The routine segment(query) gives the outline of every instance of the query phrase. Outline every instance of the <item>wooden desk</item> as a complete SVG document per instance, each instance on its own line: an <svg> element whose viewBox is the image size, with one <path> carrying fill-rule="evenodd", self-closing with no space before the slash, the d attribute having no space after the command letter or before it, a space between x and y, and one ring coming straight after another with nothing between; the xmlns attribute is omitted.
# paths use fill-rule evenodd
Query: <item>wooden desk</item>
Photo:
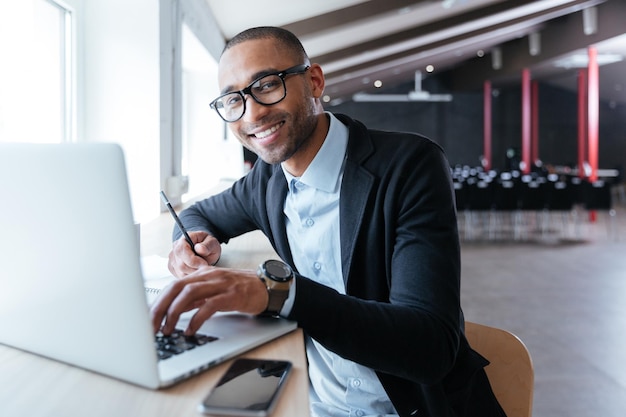
<svg viewBox="0 0 626 417"><path fill-rule="evenodd" d="M112 417L161 417L201 417L196 407L225 371L230 361L222 364L190 379L167 389L153 391L14 349L0 345L0 416L5 417L96 417L101 416ZM242 355L246 357L288 359L294 363L294 370L281 396L273 417L308 416L308 378L301 332L299 329L283 337Z"/></svg>
<svg viewBox="0 0 626 417"><path fill-rule="evenodd" d="M42 416L85 417L111 416L120 417L161 417L198 417L197 405L217 382L231 361L222 364L190 379L167 389L153 391L15 349L0 345L0 417ZM293 372L281 396L273 417L309 416L308 389L308 377L302 332L298 330L246 353L242 357L285 359L292 361L294 365ZM246 268L255 268L263 260L275 255L263 236L256 233L251 233L233 240L225 247L220 265L235 265ZM153 222L142 226L142 253L166 256L171 245L170 239L173 223L166 212Z"/></svg>

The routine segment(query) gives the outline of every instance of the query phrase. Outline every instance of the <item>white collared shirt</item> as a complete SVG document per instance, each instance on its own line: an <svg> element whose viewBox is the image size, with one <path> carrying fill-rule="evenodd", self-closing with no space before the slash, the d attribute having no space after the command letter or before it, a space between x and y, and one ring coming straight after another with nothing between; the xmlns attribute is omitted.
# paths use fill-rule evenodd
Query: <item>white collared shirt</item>
<svg viewBox="0 0 626 417"><path fill-rule="evenodd" d="M326 113L330 118L330 126L326 139L314 159L301 177L295 178L283 168L289 188L284 207L287 234L295 265L300 274L334 289L342 294L346 293L342 274L339 217L339 202L348 138L348 128L330 113ZM311 338L307 337L306 346L309 365L311 417L341 417L390 416L397 415L387 395L373 370L343 358L328 350ZM295 291L292 285L292 291L280 314L286 316L292 307Z"/></svg>

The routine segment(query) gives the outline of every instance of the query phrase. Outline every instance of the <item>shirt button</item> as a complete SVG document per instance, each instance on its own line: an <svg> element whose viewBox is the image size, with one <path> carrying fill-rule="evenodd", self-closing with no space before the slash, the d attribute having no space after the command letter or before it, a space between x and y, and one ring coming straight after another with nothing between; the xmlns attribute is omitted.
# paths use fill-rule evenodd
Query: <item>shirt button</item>
<svg viewBox="0 0 626 417"><path fill-rule="evenodd" d="M354 379L352 383L353 387L357 387L356 388L360 387L361 383L361 380L359 379Z"/></svg>
<svg viewBox="0 0 626 417"><path fill-rule="evenodd" d="M364 411L360 410L358 410L355 412L356 416L361 417L365 415Z"/></svg>
<svg viewBox="0 0 626 417"><path fill-rule="evenodd" d="M315 223L313 219L311 218L307 218L305 222L305 226L310 227L312 227L314 224Z"/></svg>
<svg viewBox="0 0 626 417"><path fill-rule="evenodd" d="M314 262L313 266L315 270L321 270L322 266L320 262Z"/></svg>

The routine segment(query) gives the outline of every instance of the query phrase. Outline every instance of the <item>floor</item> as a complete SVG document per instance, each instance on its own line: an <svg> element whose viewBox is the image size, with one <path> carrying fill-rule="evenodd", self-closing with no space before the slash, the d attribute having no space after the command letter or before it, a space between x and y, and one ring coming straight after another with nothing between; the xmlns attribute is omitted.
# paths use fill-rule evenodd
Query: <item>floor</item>
<svg viewBox="0 0 626 417"><path fill-rule="evenodd" d="M472 220L472 233L462 241L462 304L467 320L507 329L520 337L526 344L533 358L535 373L534 417L623 417L626 412L626 207L622 202L616 207L615 216L599 211L594 222L588 212L578 211L563 216L554 214L548 223L531 216L486 219L486 231L480 228L481 221Z"/></svg>

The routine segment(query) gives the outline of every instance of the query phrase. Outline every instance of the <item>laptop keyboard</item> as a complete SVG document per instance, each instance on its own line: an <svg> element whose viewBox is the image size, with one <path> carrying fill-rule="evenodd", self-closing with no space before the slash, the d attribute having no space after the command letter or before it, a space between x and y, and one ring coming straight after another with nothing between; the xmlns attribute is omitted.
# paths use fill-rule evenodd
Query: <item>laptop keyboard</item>
<svg viewBox="0 0 626 417"><path fill-rule="evenodd" d="M185 336L183 330L177 329L170 335L166 336L159 332L155 337L155 345L158 355L159 360L163 360L187 351L214 341L219 339L217 337L200 334L196 334L192 336Z"/></svg>

